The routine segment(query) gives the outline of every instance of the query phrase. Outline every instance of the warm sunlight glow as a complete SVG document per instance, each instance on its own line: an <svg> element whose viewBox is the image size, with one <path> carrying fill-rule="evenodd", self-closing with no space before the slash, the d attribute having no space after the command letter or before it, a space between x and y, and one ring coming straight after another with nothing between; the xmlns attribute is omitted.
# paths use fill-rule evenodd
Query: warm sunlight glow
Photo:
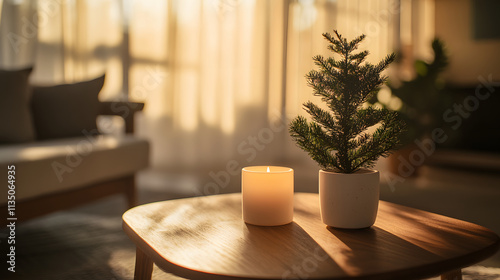
<svg viewBox="0 0 500 280"><path fill-rule="evenodd" d="M95 149L113 149L118 147L120 143L117 138L111 137L98 136L88 140L83 140L76 138L66 141L64 145L58 145L58 144L38 146L14 148L7 151L6 152L7 157L19 159L19 161L34 161L49 158L56 158L68 156L68 150L75 151L81 151L82 156L85 152L89 152Z"/></svg>
<svg viewBox="0 0 500 280"><path fill-rule="evenodd" d="M402 45L408 45L412 43L412 23L412 8L411 10L412 1L410 0L403 0L400 5L401 7L400 26L400 37Z"/></svg>
<svg viewBox="0 0 500 280"><path fill-rule="evenodd" d="M197 104L197 85L198 87L196 72L195 74L193 70L188 72L183 72L182 75L177 76L179 83L175 84L178 88L182 87L183 94L178 96L178 98L175 102L176 106L174 108L175 112L174 117L174 121L180 124L181 128L187 131L194 131L198 126L198 112L196 104Z"/></svg>
<svg viewBox="0 0 500 280"><path fill-rule="evenodd" d="M382 87L378 93L377 92L377 97L378 101L382 103L382 104L386 104L390 103L391 99L391 92L389 88L385 87Z"/></svg>
<svg viewBox="0 0 500 280"><path fill-rule="evenodd" d="M154 117L158 118L166 114L171 114L172 110L172 102L165 93L168 82L169 75L168 75L166 67L135 63L130 69L129 90L129 98L132 100L138 100L147 102L148 106L146 112L148 116Z"/></svg>
<svg viewBox="0 0 500 280"><path fill-rule="evenodd" d="M167 1L145 1L131 0L130 7L131 5L130 24L130 50L133 57L139 60L166 61L168 49L167 46L168 41L167 37L169 30L164 27L167 26L169 18L169 9Z"/></svg>
<svg viewBox="0 0 500 280"><path fill-rule="evenodd" d="M267 172L270 172L270 168L268 166L267 168Z"/></svg>
<svg viewBox="0 0 500 280"><path fill-rule="evenodd" d="M389 109L393 110L398 111L402 108L403 104L403 103L399 97L393 96L391 99L389 104L388 105Z"/></svg>
<svg viewBox="0 0 500 280"><path fill-rule="evenodd" d="M317 16L317 10L315 6L315 0L299 0L298 3L299 5L295 6L295 7L300 15L293 20L293 25L295 29L300 31L309 29L313 26L316 20Z"/></svg>

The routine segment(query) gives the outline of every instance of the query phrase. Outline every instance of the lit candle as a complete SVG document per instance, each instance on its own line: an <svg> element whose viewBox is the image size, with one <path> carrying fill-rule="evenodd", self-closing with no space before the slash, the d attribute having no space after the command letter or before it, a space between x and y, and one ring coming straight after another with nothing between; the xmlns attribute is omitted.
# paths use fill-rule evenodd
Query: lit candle
<svg viewBox="0 0 500 280"><path fill-rule="evenodd" d="M264 226L274 226L287 224L293 221L293 197L294 189L293 169L285 167L269 166L253 166L251 167L246 167L242 169L242 202L243 218L246 223Z"/></svg>

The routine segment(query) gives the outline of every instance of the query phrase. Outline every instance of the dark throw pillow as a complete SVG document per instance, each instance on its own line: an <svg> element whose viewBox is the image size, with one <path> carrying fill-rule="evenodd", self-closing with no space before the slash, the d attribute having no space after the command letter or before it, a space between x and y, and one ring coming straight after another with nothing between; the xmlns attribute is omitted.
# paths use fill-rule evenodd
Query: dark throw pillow
<svg viewBox="0 0 500 280"><path fill-rule="evenodd" d="M0 70L0 144L26 142L34 140L34 131L32 117L30 109L30 104L31 92L29 84L29 78L32 68L17 70L10 71L8 70Z"/></svg>
<svg viewBox="0 0 500 280"><path fill-rule="evenodd" d="M37 138L39 140L72 137L83 136L87 133L93 133L97 130L96 123L96 119L99 112L99 104L98 95L103 86L105 77L104 75L93 80L81 82L73 84L66 84L47 87L35 86L33 88L32 104L33 116Z"/></svg>

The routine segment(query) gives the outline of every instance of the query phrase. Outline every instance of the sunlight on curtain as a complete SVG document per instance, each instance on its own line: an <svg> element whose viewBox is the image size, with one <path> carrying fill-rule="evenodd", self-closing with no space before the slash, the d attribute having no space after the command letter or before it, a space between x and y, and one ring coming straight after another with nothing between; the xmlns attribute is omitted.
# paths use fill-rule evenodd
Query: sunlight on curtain
<svg viewBox="0 0 500 280"><path fill-rule="evenodd" d="M3 38L0 42L0 67L3 69L16 69L29 67L33 65L35 54L37 36L36 23L36 1L18 1L6 0L0 2L1 11L0 16L0 38Z"/></svg>
<svg viewBox="0 0 500 280"><path fill-rule="evenodd" d="M118 97L122 94L121 90L123 81L121 58L122 30L122 9L120 0L89 0L85 1L65 0L39 0L35 1L19 0L4 0L2 4L2 15L0 27L2 38L8 38L0 43L0 63L2 67L17 67L35 66L31 78L32 82L39 84L50 84L71 83L93 78L107 72L105 85L99 97L104 100Z"/></svg>
<svg viewBox="0 0 500 280"><path fill-rule="evenodd" d="M237 154L235 144L252 130L256 130L267 122L268 87L275 83L282 84L281 64L273 71L277 76L274 82L270 82L269 71L270 64L274 63L268 52L270 14L268 10L275 2L283 6L283 1L202 1L197 0L183 1L171 1L145 2L136 0L131 2L130 31L131 57L132 56L131 88L140 86L143 78L148 76L145 67L162 67L163 75L159 86L154 90L149 90L146 100L148 107L145 113L144 133L148 135L158 151L153 161L159 165L170 164L185 166L205 165L213 161L223 161ZM283 29L274 31L273 35L283 38ZM150 49L162 46L158 56ZM283 44L275 52L282 55ZM132 89L131 98L137 97ZM146 53L151 56L144 60Z"/></svg>
<svg viewBox="0 0 500 280"><path fill-rule="evenodd" d="M399 45L399 0L114 0L37 0L38 22L35 30L38 34L38 42L22 45L24 62L31 63L28 54L36 45L34 81L42 83L76 82L106 72L106 84L100 95L101 100L127 98L146 102L145 110L139 120L138 133L150 139L152 146L152 167L162 169L218 168L235 159L242 166L307 158L290 140L286 127L290 118L303 113L302 105L306 100L320 101L312 95L304 76L314 67L312 57L317 54L330 55L321 34L337 28L348 40L363 33L368 36L362 47L371 51L369 61L376 62ZM10 5L3 5L0 32L11 30L23 31L22 15L26 14L26 4L36 2L4 0ZM2 64L17 60L4 53L7 42L3 41L0 45Z"/></svg>
<svg viewBox="0 0 500 280"><path fill-rule="evenodd" d="M315 67L311 58L317 54L329 55L322 33L337 29L350 40L364 32L368 37L363 47L371 51L370 62L376 62L395 48L396 23L399 11L399 1L395 0L277 0L273 1L261 0L191 0L149 1L130 0L130 44L131 48L130 95L132 99L144 99L147 104L140 130L150 138L153 146L153 166L173 168L185 166L191 168L222 164L232 158L244 164L263 162L267 159L293 158L298 150L289 140L285 128L266 137L269 127L276 123L287 123L286 118L303 114L302 103L308 100L320 100L313 96L304 78L305 74ZM156 87L151 87L146 91L133 89L144 88L145 80L152 79L151 69L155 69L158 77Z"/></svg>
<svg viewBox="0 0 500 280"><path fill-rule="evenodd" d="M35 65L43 65L47 67L36 67L33 76L33 82L38 83L71 83L93 78L106 72L106 81L103 89L99 97L103 100L115 98L121 95L122 79L121 53L122 33L122 19L120 1L116 0L61 1L47 0L38 0L39 31L36 61Z"/></svg>

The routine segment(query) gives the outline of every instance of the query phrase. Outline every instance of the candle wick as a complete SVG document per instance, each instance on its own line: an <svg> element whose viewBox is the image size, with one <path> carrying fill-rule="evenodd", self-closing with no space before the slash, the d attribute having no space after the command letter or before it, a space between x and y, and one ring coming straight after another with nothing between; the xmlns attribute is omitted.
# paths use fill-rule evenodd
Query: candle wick
<svg viewBox="0 0 500 280"><path fill-rule="evenodd" d="M270 172L270 168L268 166L267 168L267 172Z"/></svg>

